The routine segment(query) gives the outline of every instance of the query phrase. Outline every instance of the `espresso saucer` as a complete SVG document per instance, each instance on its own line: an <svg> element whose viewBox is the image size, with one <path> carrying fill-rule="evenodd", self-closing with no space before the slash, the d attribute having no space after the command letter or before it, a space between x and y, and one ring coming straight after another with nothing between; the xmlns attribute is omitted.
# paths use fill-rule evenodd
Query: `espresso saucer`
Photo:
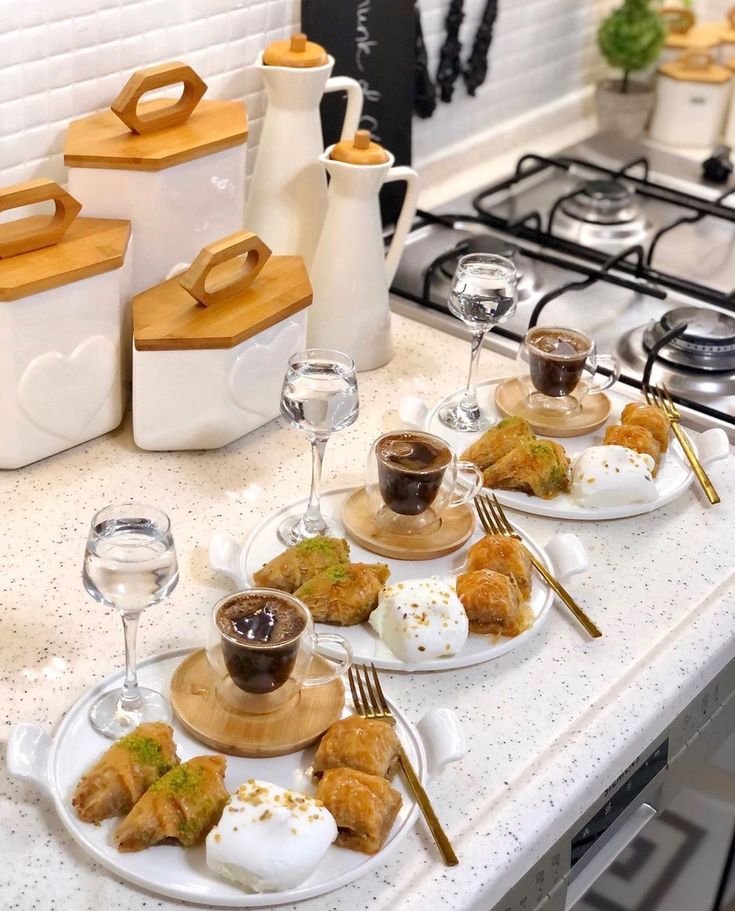
<svg viewBox="0 0 735 911"><path fill-rule="evenodd" d="M473 510L466 505L444 510L437 530L420 535L405 536L387 532L376 520L374 508L364 487L355 490L344 499L341 509L341 521L348 534L357 543L372 553L398 560L431 560L447 555L458 549L468 540L474 528L475 520Z"/></svg>
<svg viewBox="0 0 735 911"><path fill-rule="evenodd" d="M603 393L589 393L583 400L581 412L570 415L565 415L552 412L545 414L532 409L527 405L522 387L517 378L510 378L498 384L495 390L495 405L504 417L515 416L525 419L536 433L549 437L568 438L588 434L596 430L604 424L610 416L611 406L609 398Z"/></svg>
<svg viewBox="0 0 735 911"><path fill-rule="evenodd" d="M207 658L205 650L201 649L187 656L175 670L170 683L170 698L173 709L181 725L197 740L223 753L254 758L274 757L296 752L314 741L332 724L340 718L344 704L344 685L340 678L319 686L304 687L283 705L269 712L252 713L245 710L246 702L229 689L235 686L229 680L219 681ZM316 654L311 660L307 676L328 673L332 666Z"/></svg>

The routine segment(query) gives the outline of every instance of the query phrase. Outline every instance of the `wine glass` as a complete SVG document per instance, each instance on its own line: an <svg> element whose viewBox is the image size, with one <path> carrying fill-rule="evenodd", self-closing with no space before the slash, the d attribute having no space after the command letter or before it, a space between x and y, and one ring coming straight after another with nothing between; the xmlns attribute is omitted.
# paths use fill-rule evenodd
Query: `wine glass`
<svg viewBox="0 0 735 911"><path fill-rule="evenodd" d="M338 535L342 533L336 521L321 514L320 495L322 464L327 440L332 433L346 428L356 421L359 410L358 389L354 363L348 355L328 349L311 349L294 354L289 360L284 379L281 400L281 413L292 426L306 433L312 448L312 468L311 491L307 508L303 515L289 516L278 527L278 538L288 546L319 535Z"/></svg>
<svg viewBox="0 0 735 911"><path fill-rule="evenodd" d="M445 406L438 414L441 422L452 429L465 432L484 431L490 426L490 421L479 406L476 395L477 371L482 345L486 334L493 326L510 318L515 312L517 300L517 274L513 261L501 256L483 253L466 255L460 258L452 283L449 305L450 311L470 328L472 343L470 365L466 387L460 399Z"/></svg>
<svg viewBox="0 0 735 911"><path fill-rule="evenodd" d="M82 576L85 589L99 603L118 610L122 618L125 640L125 677L122 691L110 690L98 698L90 709L90 721L98 732L110 738L122 737L142 722L171 721L171 709L166 699L156 691L138 686L136 670L136 641L139 616L145 608L158 603L170 594L178 582L178 566L169 518L157 508L135 503L107 506L93 517L86 546Z"/></svg>

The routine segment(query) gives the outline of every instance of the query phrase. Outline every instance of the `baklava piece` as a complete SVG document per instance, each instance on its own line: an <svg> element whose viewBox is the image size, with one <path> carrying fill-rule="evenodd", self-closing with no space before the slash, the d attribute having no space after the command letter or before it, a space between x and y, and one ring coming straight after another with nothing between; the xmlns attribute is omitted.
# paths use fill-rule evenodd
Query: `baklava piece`
<svg viewBox="0 0 735 911"><path fill-rule="evenodd" d="M488 430L462 454L462 459L473 462L482 472L513 450L521 442L534 440L536 437L528 422L519 417L512 416L502 420Z"/></svg>
<svg viewBox="0 0 735 911"><path fill-rule="evenodd" d="M390 574L390 568L384 564L365 564L357 563L331 566L316 575L296 590L293 594L307 605L315 622L320 622L345 626L356 625L366 620L378 605L379 596Z"/></svg>
<svg viewBox="0 0 735 911"><path fill-rule="evenodd" d="M670 427L669 421L665 414L657 407L640 403L629 403L624 408L621 415L621 425L643 427L649 431L658 444L662 453L666 451L668 447Z"/></svg>
<svg viewBox="0 0 735 911"><path fill-rule="evenodd" d="M402 799L400 795L384 778L347 768L337 768L326 771L318 785L316 796L332 814L338 827L337 845L371 855L376 854L382 847L400 810Z"/></svg>
<svg viewBox="0 0 735 911"><path fill-rule="evenodd" d="M315 756L313 768L315 774L320 775L330 769L346 767L371 775L387 778L393 773L397 761L398 741L393 727L383 721L353 715L336 721L323 736Z"/></svg>
<svg viewBox="0 0 735 911"><path fill-rule="evenodd" d="M532 579L532 563L530 555L521 541L514 537L498 535L487 535L471 546L468 553L467 567L468 571L487 569L512 577L518 585L522 598L528 599L531 593Z"/></svg>
<svg viewBox="0 0 735 911"><path fill-rule="evenodd" d="M289 593L293 592L310 579L326 568L340 564L346 564L349 560L349 545L345 539L317 536L294 545L270 561L254 574L253 579L257 586L272 588Z"/></svg>
<svg viewBox="0 0 735 911"><path fill-rule="evenodd" d="M198 756L177 766L153 784L140 799L115 831L114 840L120 852L135 852L163 842L173 842L189 847L203 842L210 830L218 823L229 796L224 786L226 759L218 755Z"/></svg>
<svg viewBox="0 0 735 911"><path fill-rule="evenodd" d="M129 813L134 805L153 783L179 763L173 738L173 730L169 725L159 722L141 724L133 731L112 745L94 765L81 778L72 797L72 804L79 818L86 822L97 823L105 819Z"/></svg>
<svg viewBox="0 0 735 911"><path fill-rule="evenodd" d="M521 442L510 452L484 471L484 482L487 487L501 490L518 491L545 499L551 499L569 490L570 485L569 472L570 462L562 445L550 440L543 441L534 440Z"/></svg>
<svg viewBox="0 0 735 911"><path fill-rule="evenodd" d="M482 569L464 573L458 577L456 585L457 594L466 611L471 632L512 637L520 634L532 625L534 617L526 602L522 599L519 589L513 578L489 569Z"/></svg>
<svg viewBox="0 0 735 911"><path fill-rule="evenodd" d="M658 470L661 453L660 445L649 430L643 427L627 424L625 425L611 425L606 428L604 438L604 445L619 445L640 453L646 453L654 459L655 467L653 473L654 477Z"/></svg>

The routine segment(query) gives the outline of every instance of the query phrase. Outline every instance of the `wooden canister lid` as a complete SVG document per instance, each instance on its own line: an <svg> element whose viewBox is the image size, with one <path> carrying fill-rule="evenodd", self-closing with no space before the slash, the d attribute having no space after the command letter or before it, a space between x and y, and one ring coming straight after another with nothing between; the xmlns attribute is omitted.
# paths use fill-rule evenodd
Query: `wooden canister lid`
<svg viewBox="0 0 735 911"><path fill-rule="evenodd" d="M248 119L244 102L219 100L201 101L207 86L188 64L173 62L138 71L132 75L109 109L72 122L68 129L63 158L67 167L78 167L150 171L158 171L245 143L248 135ZM141 102L140 98L148 92L181 83L185 86L179 100L168 98Z"/></svg>
<svg viewBox="0 0 735 911"><path fill-rule="evenodd" d="M263 64L270 66L301 68L308 68L322 66L328 63L328 56L326 51L321 45L307 40L307 36L302 33L296 33L288 39L274 42L267 46L263 53Z"/></svg>
<svg viewBox="0 0 735 911"><path fill-rule="evenodd" d="M353 139L344 140L334 145L330 154L331 159L346 163L361 165L385 164L389 159L387 151L380 145L371 141L370 130L357 130Z"/></svg>
<svg viewBox="0 0 735 911"><path fill-rule="evenodd" d="M135 349L145 351L231 348L289 317L310 305L312 298L311 286L303 260L300 256L272 256L269 248L255 235L246 231L240 231L220 241L205 246L187 271L134 297L132 305Z"/></svg>
<svg viewBox="0 0 735 911"><path fill-rule="evenodd" d="M720 84L728 82L732 77L732 71L726 67L714 63L712 55L703 50L690 50L678 59L662 64L658 72L675 80L701 83Z"/></svg>
<svg viewBox="0 0 735 911"><path fill-rule="evenodd" d="M0 224L0 301L12 301L120 268L124 261L131 232L130 221L77 217L82 205L52 180L39 179L0 190L0 212L53 200L55 208L53 215L36 215Z"/></svg>

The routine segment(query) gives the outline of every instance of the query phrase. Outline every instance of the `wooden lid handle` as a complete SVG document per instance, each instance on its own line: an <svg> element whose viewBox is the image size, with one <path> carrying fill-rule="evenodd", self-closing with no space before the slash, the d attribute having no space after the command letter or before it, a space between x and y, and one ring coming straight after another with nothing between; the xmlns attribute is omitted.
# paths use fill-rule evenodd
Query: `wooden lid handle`
<svg viewBox="0 0 735 911"><path fill-rule="evenodd" d="M735 5L729 9L727 13L726 18L730 26L735 30Z"/></svg>
<svg viewBox="0 0 735 911"><path fill-rule="evenodd" d="M183 123L191 114L207 90L207 85L189 65L181 62L172 62L135 71L112 104L111 109L130 130L138 134L155 132ZM145 114L139 114L137 109L141 96L150 91L183 82L183 93L178 101Z"/></svg>
<svg viewBox="0 0 735 911"><path fill-rule="evenodd" d="M692 10L683 7L675 6L666 6L659 11L665 22L669 33L673 33L682 34L688 32L694 25L696 21L696 17Z"/></svg>
<svg viewBox="0 0 735 911"><path fill-rule="evenodd" d="M42 215L32 216L1 224L0 229L0 258L10 257L43 248L59 242L81 210L81 204L54 181L47 179L39 179L0 189L0 212L52 200L55 205L55 211L50 217Z"/></svg>
<svg viewBox="0 0 735 911"><path fill-rule="evenodd" d="M189 268L179 279L179 284L201 304L205 306L212 306L236 296L247 289L270 257L271 251L256 234L245 231L239 231L221 240L206 245L197 256ZM212 270L221 265L222 270L218 281L207 281ZM225 263L230 263L232 267L226 268ZM238 258L244 256L244 260L237 262Z"/></svg>
<svg viewBox="0 0 735 911"><path fill-rule="evenodd" d="M691 70L705 70L709 68L714 61L713 56L708 52L704 50L691 49L679 57L678 61L683 68Z"/></svg>

